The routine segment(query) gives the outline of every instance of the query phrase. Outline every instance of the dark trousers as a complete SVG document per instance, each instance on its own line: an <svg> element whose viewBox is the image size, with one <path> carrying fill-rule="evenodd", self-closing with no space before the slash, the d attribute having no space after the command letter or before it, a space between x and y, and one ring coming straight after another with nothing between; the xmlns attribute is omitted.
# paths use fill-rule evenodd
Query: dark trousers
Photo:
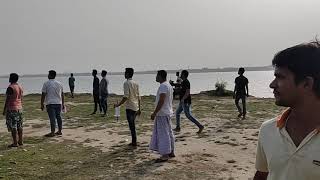
<svg viewBox="0 0 320 180"><path fill-rule="evenodd" d="M51 132L53 133L55 132L56 122L57 121L58 126L58 130L61 131L62 131L62 125L61 110L61 106L62 108L61 104L51 104L46 106L47 112L50 120Z"/></svg>
<svg viewBox="0 0 320 180"><path fill-rule="evenodd" d="M94 109L93 113L97 113L96 112L99 104L99 109L101 113L102 111L101 104L100 103L99 94L93 94L94 102Z"/></svg>
<svg viewBox="0 0 320 180"><path fill-rule="evenodd" d="M136 111L134 111L130 109L126 109L126 114L130 130L132 138L132 144L136 145L135 144L137 143L136 130L135 125Z"/></svg>
<svg viewBox="0 0 320 180"><path fill-rule="evenodd" d="M244 95L236 95L235 99L235 103L239 113L245 115L246 115L246 96ZM243 106L242 110L239 104L240 98L242 101L242 108Z"/></svg>
<svg viewBox="0 0 320 180"><path fill-rule="evenodd" d="M100 99L100 105L103 112L105 115L107 112L108 107L107 104L107 96L101 96Z"/></svg>

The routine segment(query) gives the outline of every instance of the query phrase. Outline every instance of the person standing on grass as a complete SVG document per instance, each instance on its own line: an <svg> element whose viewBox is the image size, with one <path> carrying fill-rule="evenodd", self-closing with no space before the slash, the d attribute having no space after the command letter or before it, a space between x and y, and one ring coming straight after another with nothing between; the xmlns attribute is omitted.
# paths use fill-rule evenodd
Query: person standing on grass
<svg viewBox="0 0 320 180"><path fill-rule="evenodd" d="M48 76L48 81L44 83L42 90L41 103L41 108L42 112L44 109L44 104L46 104L46 108L50 122L51 130L52 131L44 136L48 137L52 137L56 135L62 135L62 122L61 111L65 108L64 104L64 100L63 87L61 83L59 81L55 80L56 75L56 71L52 70L50 70ZM56 125L56 121L58 125L58 130L59 131L55 132Z"/></svg>
<svg viewBox="0 0 320 180"><path fill-rule="evenodd" d="M235 103L239 113L238 115L239 119L242 115L242 119L246 119L246 97L249 97L248 83L249 83L248 79L243 75L245 71L245 70L242 66L238 71L239 76L235 79L235 83L234 92L233 98L235 99ZM239 100L241 99L242 101L242 110L241 107L239 105Z"/></svg>
<svg viewBox="0 0 320 180"><path fill-rule="evenodd" d="M151 118L154 122L153 132L149 148L150 150L158 152L162 156L155 162L165 162L170 158L175 157L174 150L174 145L175 141L173 133L171 126L171 117L173 114L172 104L173 98L173 89L171 85L167 81L167 73L164 69L157 72L156 81L160 83L160 87L158 89L156 97L156 107L154 111L151 116Z"/></svg>
<svg viewBox="0 0 320 180"><path fill-rule="evenodd" d="M73 73L71 73L69 79L68 78L69 86L72 99L73 97L74 99L74 93L75 85L74 81L75 83L75 77L74 79Z"/></svg>
<svg viewBox="0 0 320 180"><path fill-rule="evenodd" d="M94 107L94 111L90 114L92 115L96 114L96 112L99 105L100 114L102 111L102 110L99 97L99 89L100 91L99 84L99 78L97 76L97 71L95 68L92 72L93 80L93 91Z"/></svg>
<svg viewBox="0 0 320 180"><path fill-rule="evenodd" d="M273 90L276 105L289 108L284 113L277 118L265 122L261 125L258 142L256 157L256 172L253 180L316 180L320 179L320 91L320 43L317 41L309 43L297 45L286 49L276 54L272 62L275 68L274 73L275 77L270 86Z"/></svg>
<svg viewBox="0 0 320 180"><path fill-rule="evenodd" d="M100 100L100 104L102 108L103 114L102 116L106 116L107 112L107 100L109 92L108 93L108 88L109 82L107 78L106 79L107 71L103 70L102 70L101 74L102 78L100 82L99 88Z"/></svg>
<svg viewBox="0 0 320 180"><path fill-rule="evenodd" d="M6 91L6 97L4 105L3 114L6 118L6 124L9 132L11 132L13 143L7 147L9 147L9 148L21 146L23 145L23 124L22 111L22 107L23 91L21 86L17 83L19 78L18 74L14 73L11 73L9 79L10 84Z"/></svg>
<svg viewBox="0 0 320 180"><path fill-rule="evenodd" d="M122 99L119 103L115 104L114 107L118 107L125 103L126 109L126 114L130 130L131 131L132 141L129 145L129 146L136 147L137 145L137 138L136 133L135 122L136 116L141 114L141 99L139 91L139 85L134 81L132 79L134 73L134 69L132 68L126 68L125 71L125 76L126 80L124 83L123 87L124 91L124 95Z"/></svg>
<svg viewBox="0 0 320 180"><path fill-rule="evenodd" d="M176 128L174 129L176 132L180 132L181 129L180 124L180 114L181 114L183 110L187 118L195 124L196 124L199 129L197 133L199 133L198 134L202 132L204 128L205 127L201 124L192 116L191 111L191 102L190 87L190 83L188 79L189 72L187 70L183 70L181 73L181 78L182 80L180 94L180 98L179 96L180 101L178 107L176 111Z"/></svg>

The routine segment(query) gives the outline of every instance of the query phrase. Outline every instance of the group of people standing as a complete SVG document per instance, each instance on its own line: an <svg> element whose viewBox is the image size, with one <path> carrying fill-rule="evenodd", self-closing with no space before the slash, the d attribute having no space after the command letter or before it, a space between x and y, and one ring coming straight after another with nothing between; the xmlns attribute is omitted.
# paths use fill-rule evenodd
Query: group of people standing
<svg viewBox="0 0 320 180"><path fill-rule="evenodd" d="M253 180L282 179L299 180L303 179L308 180L320 179L320 132L320 43L317 41L303 44L288 48L276 54L272 62L275 69L274 74L275 78L270 85L273 90L276 105L288 108L280 117L264 122L261 127L258 139L256 158L256 172ZM173 93L173 88L167 81L167 71L161 70L157 72L156 81L160 83L156 98L156 106L150 118L155 121L149 150L157 151L161 156L156 162L163 162L175 156L174 134L171 125ZM23 91L21 86L17 83L19 78L18 74L12 73L9 78L10 85L7 89L3 113L6 117L7 126L12 135L13 143L8 147L16 147L23 145L22 108ZM61 110L64 110L64 96L62 84L55 80L56 72L51 70L48 75L48 81L44 83L42 90L41 105L42 111L46 106L51 126L51 132L45 136L62 135L62 127ZM126 68L125 73L126 80L123 85L124 93L122 100L113 107L118 107L125 103L126 109L126 114L130 129L132 138L130 146L137 147L137 141L135 122L135 117L141 113L141 99L139 91L139 85L132 78L135 71L131 68ZM187 80L189 72L184 69L181 73L181 87L179 97L180 101L176 113L176 126L175 131L180 131L180 115L183 110L188 119L198 126L200 134L204 128L191 114L190 82ZM244 119L246 115L245 99L248 94L248 79L243 76L244 69L240 68L235 83L234 98L239 112L238 116ZM94 114L97 110L97 106L107 102L108 91L107 90L108 82L105 78L107 71L102 71L102 82L96 77L97 71L93 70L92 75L94 76L93 91L95 106ZM242 99L243 109L237 104ZM56 120L58 125L58 132L55 131L55 124ZM106 115L107 108L102 112Z"/></svg>
<svg viewBox="0 0 320 180"><path fill-rule="evenodd" d="M99 105L100 114L103 114L100 116L106 116L107 114L107 110L108 106L107 104L107 100L109 93L108 88L109 84L109 80L106 78L107 72L106 70L102 70L101 73L101 82L97 76L97 72L98 73L96 69L95 68L92 72L93 80L93 91L94 107L94 111L90 114L92 115L96 114Z"/></svg>
<svg viewBox="0 0 320 180"><path fill-rule="evenodd" d="M156 122L155 123L150 145L150 149L161 153L161 158L157 161L162 162L174 157L174 137L171 125L171 118L174 113L172 108L173 98L173 89L167 80L167 73L164 69L157 72L156 81L160 83L156 98L156 107L150 118ZM46 109L50 122L51 131L44 136L51 137L62 135L62 120L61 113L66 110L64 92L62 84L56 80L56 71L50 70L48 74L48 80L43 84L40 104L41 110ZM17 82L19 77L18 74L12 73L9 78L10 84L6 93L6 100L3 113L6 117L6 122L8 129L12 133L13 143L8 147L16 147L23 144L22 135L22 102L23 92L22 88ZM125 68L125 81L123 85L123 90L124 94L121 100L114 104L115 108L125 104L126 112L126 116L131 134L132 140L129 145L133 147L137 147L137 136L135 124L136 116L141 115L141 98L139 90L139 85L133 80L134 68ZM181 90L179 96L180 101L176 113L176 127L174 130L178 132L181 130L180 121L180 113L185 112L187 118L195 124L199 129L197 133L201 133L204 128L202 124L191 115L191 106L190 83L188 79L189 71L183 70L181 74L182 81L180 85ZM108 88L109 82L106 77L107 71L101 70L101 82L97 76L97 70L92 70L93 82L93 90L94 110L91 116L97 112L98 106L103 117L107 115L107 100L109 93ZM75 79L72 73L69 79L69 85L71 94L71 98L74 98ZM56 132L56 123L59 129Z"/></svg>

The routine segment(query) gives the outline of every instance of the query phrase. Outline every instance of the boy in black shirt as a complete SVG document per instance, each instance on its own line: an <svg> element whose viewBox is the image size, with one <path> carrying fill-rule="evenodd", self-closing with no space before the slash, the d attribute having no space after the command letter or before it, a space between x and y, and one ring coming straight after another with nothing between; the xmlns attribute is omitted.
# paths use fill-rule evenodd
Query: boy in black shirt
<svg viewBox="0 0 320 180"><path fill-rule="evenodd" d="M244 76L243 75L245 71L244 68L240 67L238 71L239 76L235 79L235 84L234 93L235 103L237 108L239 112L238 118L239 116L239 119L242 115L242 119L245 119L246 113L246 95L247 97L249 96L248 89L248 79ZM239 102L240 98L242 100L242 104L243 108L241 109L240 105L239 107Z"/></svg>
<svg viewBox="0 0 320 180"><path fill-rule="evenodd" d="M190 87L190 83L188 79L187 80L189 73L187 70L183 70L181 73L181 78L182 80L180 94L180 102L178 107L176 111L176 128L174 129L176 132L180 132L181 128L180 127L180 114L181 114L183 110L185 114L188 119L198 126L199 130L197 133L201 133L204 128L204 126L202 125L192 116L191 111L191 102Z"/></svg>

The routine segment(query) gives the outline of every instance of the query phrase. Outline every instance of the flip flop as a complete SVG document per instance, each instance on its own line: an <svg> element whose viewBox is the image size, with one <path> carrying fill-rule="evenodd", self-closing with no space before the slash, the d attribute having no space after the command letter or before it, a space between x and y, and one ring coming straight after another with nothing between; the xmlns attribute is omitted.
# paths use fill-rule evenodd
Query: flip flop
<svg viewBox="0 0 320 180"><path fill-rule="evenodd" d="M56 135L53 133L49 133L44 136L46 137L54 137Z"/></svg>
<svg viewBox="0 0 320 180"><path fill-rule="evenodd" d="M159 158L155 160L155 163L162 163L168 161L168 159L165 159Z"/></svg>
<svg viewBox="0 0 320 180"><path fill-rule="evenodd" d="M62 135L62 132L56 132L55 135Z"/></svg>
<svg viewBox="0 0 320 180"><path fill-rule="evenodd" d="M18 145L12 144L7 146L9 147L8 148L18 147Z"/></svg>

